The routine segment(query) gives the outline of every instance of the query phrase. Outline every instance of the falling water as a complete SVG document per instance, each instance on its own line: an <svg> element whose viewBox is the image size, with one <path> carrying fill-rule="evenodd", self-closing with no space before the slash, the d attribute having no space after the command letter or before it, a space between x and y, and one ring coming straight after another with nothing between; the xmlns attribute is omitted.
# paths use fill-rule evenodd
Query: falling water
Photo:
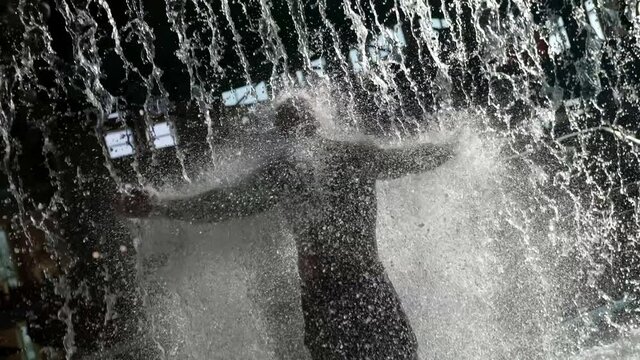
<svg viewBox="0 0 640 360"><path fill-rule="evenodd" d="M159 0L16 0L0 4L0 122L4 195L3 218L12 230L14 260L43 251L53 264L43 275L53 290L40 292L30 304L36 314L45 302L54 311L27 322L33 340L67 358L256 359L308 359L305 347L294 241L277 211L218 224L197 225L164 219L126 221L112 210L113 194L130 187L145 187L163 196L184 196L241 178L280 145L269 136L274 103L291 94L304 95L314 107L324 137L346 141L373 139L383 146L404 146L424 142L460 142L457 158L431 172L379 183L377 234L380 253L417 335L421 359L577 359L638 357L638 248L638 122L638 5L616 1L429 1ZM127 141L113 144L110 135ZM43 245L33 233L43 233Z"/></svg>

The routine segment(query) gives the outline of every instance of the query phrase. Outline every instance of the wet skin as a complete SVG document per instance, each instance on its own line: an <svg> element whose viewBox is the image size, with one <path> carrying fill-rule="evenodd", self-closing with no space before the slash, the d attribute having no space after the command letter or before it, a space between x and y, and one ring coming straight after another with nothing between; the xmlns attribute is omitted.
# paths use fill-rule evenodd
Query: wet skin
<svg viewBox="0 0 640 360"><path fill-rule="evenodd" d="M305 322L305 343L314 359L417 359L417 341L399 299L379 259L376 241L376 225L377 203L375 184L377 179L398 177L406 174L427 171L440 165L453 156L452 146L427 144L405 149L382 149L374 145L331 142L322 139L315 148L310 161L298 159L293 151L276 157L233 186L214 189L191 198L156 201L149 207L140 207L151 216L160 216L192 222L216 222L238 217L251 216L278 205L296 238L303 314Z"/></svg>

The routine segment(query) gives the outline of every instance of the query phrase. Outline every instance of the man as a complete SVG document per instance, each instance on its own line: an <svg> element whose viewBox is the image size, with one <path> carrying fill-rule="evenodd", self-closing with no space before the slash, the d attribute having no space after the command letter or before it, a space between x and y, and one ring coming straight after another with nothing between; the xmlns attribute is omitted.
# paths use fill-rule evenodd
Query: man
<svg viewBox="0 0 640 360"><path fill-rule="evenodd" d="M452 157L452 146L427 144L405 149L382 149L372 144L335 142L320 137L317 133L317 121L304 101L296 97L277 107L274 127L291 145L234 186L214 189L190 198L170 200L154 199L143 193L124 196L119 201L119 208L131 217L157 216L196 222L214 222L256 214L279 204L296 240L303 315L305 323L305 344L315 360L347 359L417 359L417 342L396 292L386 274L377 252L375 224L377 209L376 180L433 169Z"/></svg>

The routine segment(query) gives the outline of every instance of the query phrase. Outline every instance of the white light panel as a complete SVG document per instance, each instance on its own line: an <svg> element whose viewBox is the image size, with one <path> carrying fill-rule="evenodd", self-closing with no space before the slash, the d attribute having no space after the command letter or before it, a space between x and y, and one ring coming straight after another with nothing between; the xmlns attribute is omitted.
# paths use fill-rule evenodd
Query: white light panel
<svg viewBox="0 0 640 360"><path fill-rule="evenodd" d="M108 147L110 158L113 159L131 155L135 153L134 146L133 132L129 129L123 129L121 130L109 131L105 136L105 142L107 147Z"/></svg>
<svg viewBox="0 0 640 360"><path fill-rule="evenodd" d="M326 60L322 57L319 58L314 60L311 60L311 68L318 76L323 77L326 75L325 69L326 67Z"/></svg>
<svg viewBox="0 0 640 360"><path fill-rule="evenodd" d="M157 123L149 127L149 132L151 133L153 142L153 146L157 149L175 146L177 142L173 129L173 125L169 122L160 122L162 123Z"/></svg>
<svg viewBox="0 0 640 360"><path fill-rule="evenodd" d="M446 29L451 27L451 25L446 19L438 18L432 18L431 21L431 25L433 29L441 30Z"/></svg>
<svg viewBox="0 0 640 360"><path fill-rule="evenodd" d="M223 102L226 106L249 105L262 101L267 101L269 98L266 83L263 81L254 86L245 86L230 90L222 93Z"/></svg>

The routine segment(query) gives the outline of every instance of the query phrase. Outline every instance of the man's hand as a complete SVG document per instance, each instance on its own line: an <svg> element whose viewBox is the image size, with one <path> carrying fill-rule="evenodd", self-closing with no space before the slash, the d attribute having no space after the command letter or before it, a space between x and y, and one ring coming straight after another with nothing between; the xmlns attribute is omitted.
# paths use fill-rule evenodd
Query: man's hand
<svg viewBox="0 0 640 360"><path fill-rule="evenodd" d="M133 189L119 194L118 193L114 206L117 212L124 216L132 218L144 218L150 216L152 209L152 197L147 191L139 189Z"/></svg>

